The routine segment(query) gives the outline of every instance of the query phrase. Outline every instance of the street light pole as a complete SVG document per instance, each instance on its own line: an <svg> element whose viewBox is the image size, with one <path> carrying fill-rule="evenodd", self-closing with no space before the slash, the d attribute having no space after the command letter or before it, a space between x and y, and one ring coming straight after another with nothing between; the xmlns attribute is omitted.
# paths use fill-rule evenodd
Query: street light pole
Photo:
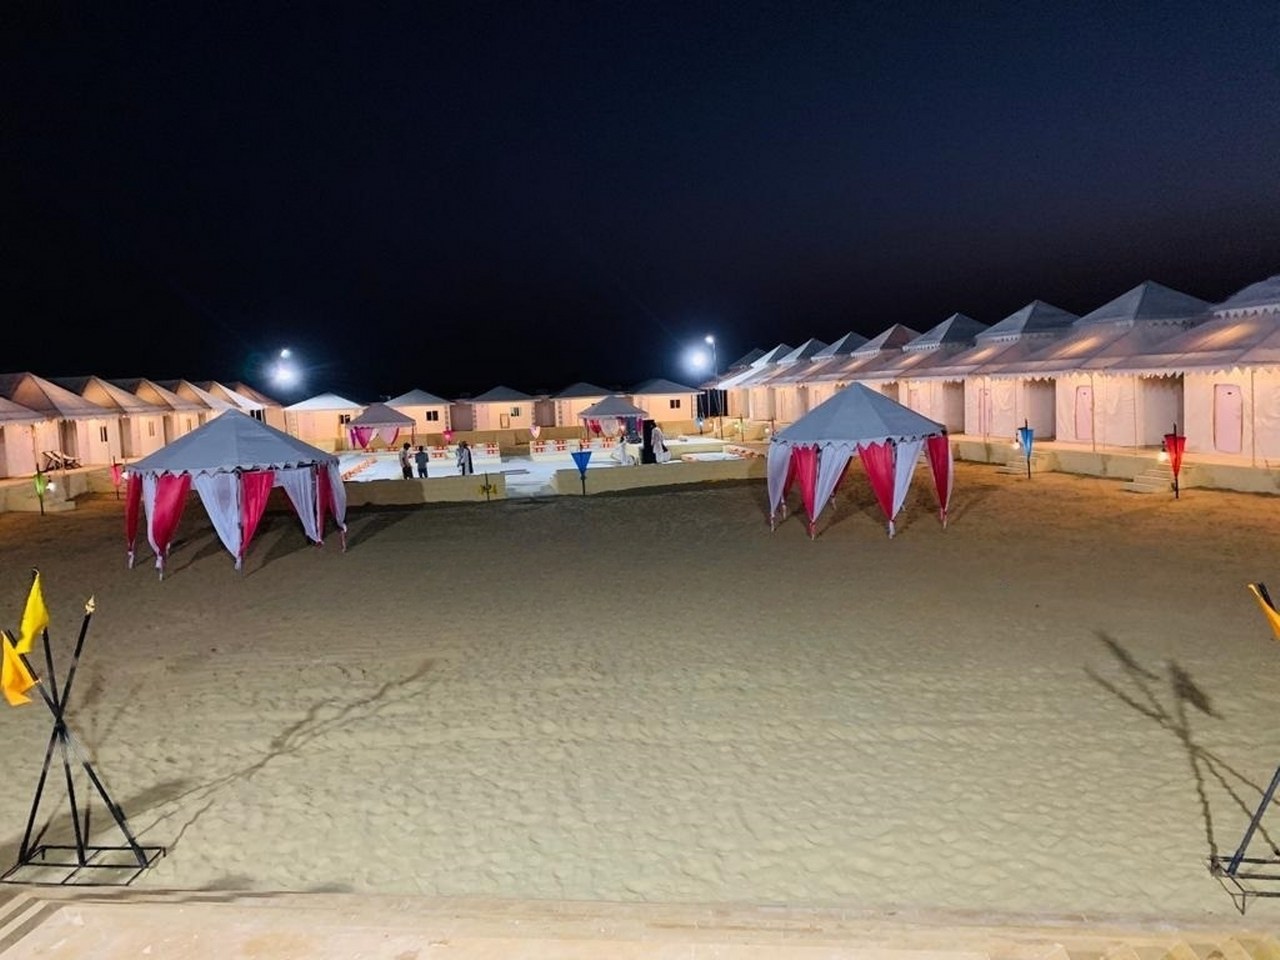
<svg viewBox="0 0 1280 960"><path fill-rule="evenodd" d="M716 341L713 335L708 334L704 339L711 349L712 354L713 386L709 398L708 416L717 416L717 421L719 438L723 439L722 421L720 417L719 403L717 398L718 390L714 384L718 379L718 363ZM711 402L713 397L717 400L713 403Z"/></svg>

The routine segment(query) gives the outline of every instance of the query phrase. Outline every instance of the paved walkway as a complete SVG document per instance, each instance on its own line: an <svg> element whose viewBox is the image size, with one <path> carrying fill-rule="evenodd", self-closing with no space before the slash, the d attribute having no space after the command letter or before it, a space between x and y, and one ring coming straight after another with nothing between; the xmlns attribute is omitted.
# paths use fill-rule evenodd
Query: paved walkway
<svg viewBox="0 0 1280 960"><path fill-rule="evenodd" d="M1214 926L1179 926L1171 923L1105 921L1077 916L1008 919L989 915L864 913L859 911L758 906L712 906L472 900L316 894L263 895L207 892L161 894L141 891L13 888L9 900L0 904L0 956L7 960L38 958L229 960L248 958L259 960L392 960L550 958L558 960L762 960L782 957L808 960L1130 960L1280 960L1279 925L1235 916Z"/></svg>

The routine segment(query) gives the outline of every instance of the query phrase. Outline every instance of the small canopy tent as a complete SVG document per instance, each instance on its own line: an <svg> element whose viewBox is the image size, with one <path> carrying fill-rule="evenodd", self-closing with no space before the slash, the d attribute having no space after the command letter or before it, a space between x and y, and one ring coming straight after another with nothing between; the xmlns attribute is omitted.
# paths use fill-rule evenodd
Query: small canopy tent
<svg viewBox="0 0 1280 960"><path fill-rule="evenodd" d="M129 566L133 564L140 506L146 510L148 539L155 553L160 576L190 488L195 487L221 540L234 557L237 570L256 530L272 487L282 486L297 512L309 539L321 544L327 514L332 516L345 541L346 498L337 458L237 411L229 411L129 467L126 524Z"/></svg>
<svg viewBox="0 0 1280 960"><path fill-rule="evenodd" d="M944 427L868 387L855 382L773 437L768 450L767 473L771 526L776 526L779 510L792 483L799 483L807 515L809 534L813 538L817 516L832 497L848 463L855 454L862 459L877 498L888 519L889 537L895 535L894 520L902 506L921 452L925 452L933 472L942 520L945 526L952 487L952 453Z"/></svg>
<svg viewBox="0 0 1280 960"><path fill-rule="evenodd" d="M401 429L413 430L415 423L414 418L398 411L383 403L375 403L368 406L359 416L352 419L348 425L350 440L353 447L367 449L375 436L380 437L389 448L395 444Z"/></svg>
<svg viewBox="0 0 1280 960"><path fill-rule="evenodd" d="M609 396L581 410L579 414L588 432L595 435L616 435L621 427L629 436L639 434L643 421L650 417L647 412L622 396Z"/></svg>

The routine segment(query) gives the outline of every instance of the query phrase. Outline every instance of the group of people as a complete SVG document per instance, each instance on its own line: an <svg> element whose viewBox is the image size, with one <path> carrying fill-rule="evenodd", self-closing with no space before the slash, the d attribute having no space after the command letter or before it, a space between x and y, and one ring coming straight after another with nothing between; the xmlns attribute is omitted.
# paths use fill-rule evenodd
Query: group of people
<svg viewBox="0 0 1280 960"><path fill-rule="evenodd" d="M416 453L411 453L411 443L405 442L398 456L404 479L413 479L415 465L418 478L425 479L429 477L428 470L429 456L422 445L418 445ZM472 454L469 444L465 441L460 441L455 457L460 475L470 475L474 473Z"/></svg>

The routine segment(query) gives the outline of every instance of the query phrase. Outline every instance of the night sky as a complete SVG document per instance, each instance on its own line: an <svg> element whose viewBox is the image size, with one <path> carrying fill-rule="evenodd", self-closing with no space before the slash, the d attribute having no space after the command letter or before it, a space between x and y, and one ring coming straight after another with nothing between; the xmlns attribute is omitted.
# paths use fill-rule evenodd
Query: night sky
<svg viewBox="0 0 1280 960"><path fill-rule="evenodd" d="M750 349L857 331L872 336L897 321L923 331L957 310L991 324L1036 297L1082 314L1147 278L1213 301L1280 270L1280 3L716 4L635 2L253 4L9 2L3 5L0 276L5 332L0 371L249 381L262 385L266 359L287 345L307 364L307 384L285 400L333 389L361 402L419 387L451 397L504 385L555 391L580 378L613 388L657 375L690 381L681 356L708 332L718 336L720 367Z"/></svg>

